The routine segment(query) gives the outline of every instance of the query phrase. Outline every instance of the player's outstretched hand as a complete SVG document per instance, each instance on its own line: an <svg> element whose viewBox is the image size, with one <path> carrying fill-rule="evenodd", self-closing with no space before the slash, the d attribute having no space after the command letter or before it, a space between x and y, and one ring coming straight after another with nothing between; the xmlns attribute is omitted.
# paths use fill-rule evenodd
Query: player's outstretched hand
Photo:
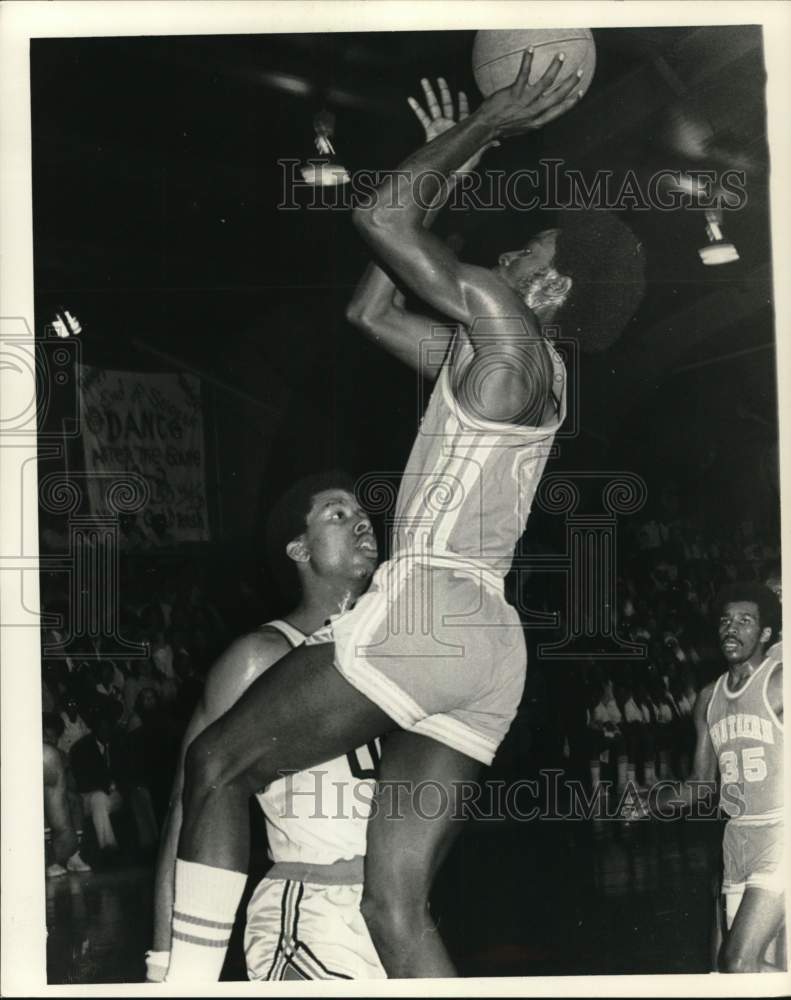
<svg viewBox="0 0 791 1000"><path fill-rule="evenodd" d="M438 77L436 83L440 96L439 101L429 79L423 78L421 82L425 98L427 110L412 96L406 100L425 131L426 142L430 142L469 116L469 104L465 91L459 90L457 100L457 107L455 111L451 92L444 77ZM486 145L460 167L456 172L465 173L474 170L486 150L500 143L496 141Z"/></svg>
<svg viewBox="0 0 791 1000"><path fill-rule="evenodd" d="M582 73L573 74L554 88L555 82L565 60L565 53L560 53L554 58L540 78L533 84L528 83L533 59L533 49L528 49L524 54L518 75L510 86L494 93L483 102L477 113L494 127L498 135L505 137L517 135L539 128L568 111L582 96L579 86Z"/></svg>

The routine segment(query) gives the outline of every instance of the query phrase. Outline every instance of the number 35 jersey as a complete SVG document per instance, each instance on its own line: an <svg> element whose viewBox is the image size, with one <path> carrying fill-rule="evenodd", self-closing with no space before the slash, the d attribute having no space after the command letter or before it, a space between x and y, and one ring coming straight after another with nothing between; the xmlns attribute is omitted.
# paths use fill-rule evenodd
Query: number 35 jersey
<svg viewBox="0 0 791 1000"><path fill-rule="evenodd" d="M720 807L731 819L743 823L759 824L775 822L782 817L783 797L783 724L770 706L767 690L772 673L780 664L770 655L737 692L731 691L728 685L728 673L721 675L717 681L707 711L708 729L718 761L720 776Z"/></svg>
<svg viewBox="0 0 791 1000"><path fill-rule="evenodd" d="M265 817L270 858L277 863L287 862L311 865L330 865L336 862L365 856L367 827L379 759L379 742L375 741L348 754L305 771L288 775L273 782L256 797ZM307 638L287 622L273 621L265 626L281 632L293 648L299 645Z"/></svg>

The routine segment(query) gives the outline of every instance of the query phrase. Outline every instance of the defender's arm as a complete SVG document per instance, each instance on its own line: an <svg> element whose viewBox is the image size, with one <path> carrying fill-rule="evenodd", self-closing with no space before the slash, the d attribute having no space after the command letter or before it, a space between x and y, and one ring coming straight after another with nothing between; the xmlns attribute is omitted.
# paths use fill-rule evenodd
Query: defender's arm
<svg viewBox="0 0 791 1000"><path fill-rule="evenodd" d="M703 689L696 700L694 712L694 719L696 730L696 743L692 771L688 779L672 787L662 787L656 797L656 811L667 816L666 808L672 804L677 808L688 810L699 800L702 784L712 786L718 775L718 762L709 732L707 717L708 708L714 689L713 683Z"/></svg>

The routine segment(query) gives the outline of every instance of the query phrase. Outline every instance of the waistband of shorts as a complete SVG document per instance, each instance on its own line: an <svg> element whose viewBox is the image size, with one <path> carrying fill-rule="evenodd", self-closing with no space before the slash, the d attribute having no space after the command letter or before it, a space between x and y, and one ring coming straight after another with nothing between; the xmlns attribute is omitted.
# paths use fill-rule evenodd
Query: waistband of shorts
<svg viewBox="0 0 791 1000"><path fill-rule="evenodd" d="M783 824L785 819L785 808L777 809L758 814L748 814L741 816L729 817L729 823L735 826L773 826Z"/></svg>
<svg viewBox="0 0 791 1000"><path fill-rule="evenodd" d="M499 596L504 596L504 581L503 576L499 574L483 561L449 552L439 552L433 549L428 552L410 552L394 556L385 565L389 570L406 565L407 569L419 565L430 568L445 569L458 573L469 575L482 582L491 590Z"/></svg>
<svg viewBox="0 0 791 1000"><path fill-rule="evenodd" d="M342 859L330 864L314 864L299 862L275 862L267 872L265 878L269 879L298 881L323 885L342 885L361 884L364 879L364 860L362 856L356 856L351 859Z"/></svg>

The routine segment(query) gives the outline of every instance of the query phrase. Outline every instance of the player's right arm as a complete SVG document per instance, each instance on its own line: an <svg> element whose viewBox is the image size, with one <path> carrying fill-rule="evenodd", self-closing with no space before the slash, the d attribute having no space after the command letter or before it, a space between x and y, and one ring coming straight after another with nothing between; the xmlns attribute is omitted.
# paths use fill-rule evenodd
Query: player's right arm
<svg viewBox="0 0 791 1000"><path fill-rule="evenodd" d="M418 371L427 379L435 379L439 373L447 349L458 328L456 324L440 324L425 315L409 311L405 307L405 296L385 270L373 262L368 266L347 309L347 319L399 360ZM408 102L424 130L426 142L430 142L470 115L465 92L459 91L456 113L447 83L441 76L437 82L441 96L441 107L428 80L421 81L426 96L428 111L424 110L414 98L408 98ZM445 203L445 198L439 197L423 218L423 228L430 228ZM460 170L460 174L473 173L487 147L477 152ZM449 195L458 178L458 173L449 175L445 196Z"/></svg>
<svg viewBox="0 0 791 1000"><path fill-rule="evenodd" d="M346 311L347 319L401 361L420 372L425 379L435 379L439 373L449 344L459 329L456 323L439 323L428 316L405 309L405 296L385 270L373 262L367 269ZM426 142L430 143L469 116L469 106L465 91L459 91L455 107L445 78L439 77L436 82L441 96L439 101L430 82L424 78L421 82L426 100L427 111L423 109L415 98L409 97L408 102L424 131ZM423 229L430 229L461 175L472 175L489 145L500 145L497 140L477 150L459 169L448 176L446 190L441 192L423 219Z"/></svg>
<svg viewBox="0 0 791 1000"><path fill-rule="evenodd" d="M174 878L178 844L182 822L182 796L184 777L184 760L187 749L195 738L229 709L256 678L289 651L289 644L278 632L261 630L236 640L221 656L209 672L202 697L193 714L182 741L178 765L171 792L169 807L163 828L155 876L153 949L147 960L147 980L162 981L166 973L171 941L171 928L174 899Z"/></svg>
<svg viewBox="0 0 791 1000"><path fill-rule="evenodd" d="M380 265L371 263L367 268L346 311L347 319L399 360L418 371L426 379L434 379L439 373L444 355L456 329L454 325L440 324L427 316L407 310L404 305L406 299ZM424 348L430 343L430 352Z"/></svg>
<svg viewBox="0 0 791 1000"><path fill-rule="evenodd" d="M526 53L514 84L488 97L477 110L413 153L353 210L354 225L390 274L431 307L466 329L477 363L469 364L453 390L462 404L483 419L535 426L542 425L549 404L554 373L551 357L545 349L539 321L516 292L488 269L462 263L447 245L424 227L427 206L443 198L449 178L482 149L503 137L538 128L567 110L576 100L574 76L552 89L562 64L559 56L535 84L528 83L533 54Z"/></svg>
<svg viewBox="0 0 791 1000"><path fill-rule="evenodd" d="M655 804L656 811L662 815L667 816L671 805L686 810L691 809L700 798L704 786L712 787L718 776L718 762L709 732L707 713L715 685L711 683L702 689L695 703L694 720L696 731L696 742L692 770L689 778L682 782L663 786L657 792Z"/></svg>

